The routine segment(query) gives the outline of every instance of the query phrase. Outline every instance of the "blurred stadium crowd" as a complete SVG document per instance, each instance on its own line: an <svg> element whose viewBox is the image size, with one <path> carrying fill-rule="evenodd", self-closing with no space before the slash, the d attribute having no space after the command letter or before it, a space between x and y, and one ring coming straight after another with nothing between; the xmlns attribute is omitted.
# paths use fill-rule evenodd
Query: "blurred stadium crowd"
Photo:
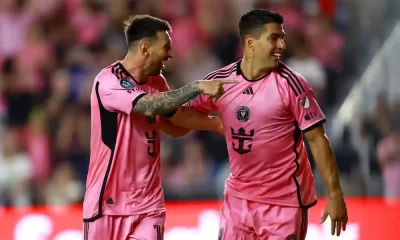
<svg viewBox="0 0 400 240"><path fill-rule="evenodd" d="M0 205L7 206L37 204L63 204L80 203L83 198L85 181L89 158L90 122L90 107L89 96L95 75L104 67L119 59L123 59L126 51L122 21L131 14L150 14L170 21L173 29L172 35L175 58L169 62L164 72L172 90L201 77L212 71L241 58L241 43L237 33L237 25L240 15L250 8L265 8L279 12L284 16L288 48L284 60L291 67L305 76L313 88L322 107L327 113L340 103L340 97L350 84L350 80L356 73L353 52L346 51L356 39L347 30L351 16L339 1L317 0L135 0L2 0L0 4L0 144ZM167 200L198 199L213 199L221 197L225 178L229 172L224 136L209 132L191 132L187 136L176 139L163 135L162 150L162 166L163 184ZM362 132L370 135L374 143L370 157L371 169L377 176L378 182L382 182L378 158L387 159L389 150L381 150L382 154L375 154L377 147L399 151L400 141L393 128L395 121L389 121L400 108L387 106L383 98L379 98L379 106L374 117L365 119ZM356 195L384 195L381 185L377 184L373 191L365 191L365 182L360 180L359 153L349 142L349 131L345 131L339 144L334 145L346 193ZM321 179L316 176L320 195L324 195ZM398 151L396 161L400 162Z"/></svg>

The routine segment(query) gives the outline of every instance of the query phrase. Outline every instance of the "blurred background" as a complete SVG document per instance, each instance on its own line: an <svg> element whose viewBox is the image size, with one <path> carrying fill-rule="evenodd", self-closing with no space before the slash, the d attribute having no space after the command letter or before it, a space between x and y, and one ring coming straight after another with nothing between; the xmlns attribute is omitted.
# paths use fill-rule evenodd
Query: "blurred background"
<svg viewBox="0 0 400 240"><path fill-rule="evenodd" d="M201 77L208 73L241 58L241 45L237 29L239 18L246 11L253 8L264 8L279 12L284 16L288 47L284 60L290 67L304 75L314 90L328 120L326 127L337 157L343 188L347 196L400 196L400 89L399 85L400 27L400 2L396 0L154 0L0 0L0 136L0 206L63 205L82 202L89 158L90 124L90 107L89 96L95 75L107 65L124 58L126 50L122 21L132 14L149 14L168 20L173 28L172 36L175 59L169 62L164 72L172 90ZM225 180L229 173L226 148L224 137L214 133L193 131L186 136L176 139L166 136L162 138L162 174L166 200L221 199ZM316 173L318 196L325 196L325 190L320 176Z"/></svg>

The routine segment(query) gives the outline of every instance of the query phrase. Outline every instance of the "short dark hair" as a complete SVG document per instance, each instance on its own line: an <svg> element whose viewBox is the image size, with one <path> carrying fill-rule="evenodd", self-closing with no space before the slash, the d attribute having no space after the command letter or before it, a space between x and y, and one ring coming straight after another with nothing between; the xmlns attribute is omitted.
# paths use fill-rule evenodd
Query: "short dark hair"
<svg viewBox="0 0 400 240"><path fill-rule="evenodd" d="M282 16L278 13L262 9L255 9L247 12L240 18L239 27L239 34L243 42L244 38L245 40L246 35L253 34L257 34L257 31L264 27L265 24L272 23L283 24L284 21Z"/></svg>
<svg viewBox="0 0 400 240"><path fill-rule="evenodd" d="M148 15L136 15L128 17L130 18L124 21L124 26L125 24L124 30L126 41L129 47L135 42L142 39L147 38L154 38L157 36L157 32L162 31L171 31L171 27L168 22L158 18Z"/></svg>

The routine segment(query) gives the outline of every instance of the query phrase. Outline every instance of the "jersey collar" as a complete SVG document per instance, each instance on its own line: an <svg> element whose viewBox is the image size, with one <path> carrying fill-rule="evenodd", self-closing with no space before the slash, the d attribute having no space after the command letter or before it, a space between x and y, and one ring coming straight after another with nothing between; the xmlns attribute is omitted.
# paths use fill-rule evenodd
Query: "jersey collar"
<svg viewBox="0 0 400 240"><path fill-rule="evenodd" d="M263 76L259 78L254 80L250 80L245 77L242 71L241 67L242 59L237 62L236 71L237 76L242 76L243 79L249 82L254 82L262 80L268 76L269 74Z"/></svg>

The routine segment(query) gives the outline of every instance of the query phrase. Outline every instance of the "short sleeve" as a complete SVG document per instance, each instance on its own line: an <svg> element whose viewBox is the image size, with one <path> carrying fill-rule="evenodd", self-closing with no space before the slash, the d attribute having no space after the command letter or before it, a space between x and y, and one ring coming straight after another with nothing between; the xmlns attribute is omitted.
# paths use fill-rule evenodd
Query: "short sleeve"
<svg viewBox="0 0 400 240"><path fill-rule="evenodd" d="M209 115L209 114L217 109L215 104L210 97L206 95L200 94L195 99L191 100L185 104L185 106L193 108L198 111L205 114Z"/></svg>
<svg viewBox="0 0 400 240"><path fill-rule="evenodd" d="M288 86L287 90L290 92L288 94L290 107L297 122L299 127L302 131L306 131L311 129L315 125L325 122L325 117L320 107L315 98L314 93L310 86L303 77L299 74L291 72L287 79Z"/></svg>
<svg viewBox="0 0 400 240"><path fill-rule="evenodd" d="M133 83L126 79L119 80L115 79L110 84L110 80L100 81L96 82L96 92L99 99L104 108L109 111L114 112L122 112L128 114L130 114L135 103L142 97L147 93L137 88Z"/></svg>
<svg viewBox="0 0 400 240"><path fill-rule="evenodd" d="M216 104L214 102L209 96L203 94L199 94L197 97L191 100L184 105L185 106L193 108L199 112L208 115L212 112L216 110L217 110ZM207 74L205 78L202 79L207 80L209 79L207 77L211 74Z"/></svg>

